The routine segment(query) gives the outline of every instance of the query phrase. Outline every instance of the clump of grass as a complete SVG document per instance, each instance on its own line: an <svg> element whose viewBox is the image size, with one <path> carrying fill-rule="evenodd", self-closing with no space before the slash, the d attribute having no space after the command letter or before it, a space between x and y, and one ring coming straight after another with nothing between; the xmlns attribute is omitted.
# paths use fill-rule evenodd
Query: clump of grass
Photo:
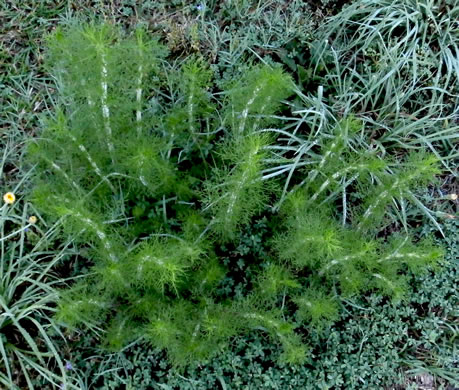
<svg viewBox="0 0 459 390"><path fill-rule="evenodd" d="M316 53L317 69L325 67L328 71L326 77L336 88L337 92L336 96L347 109L362 112L372 112L376 117L397 116L404 113L416 117L440 117L444 115L457 114L459 69L459 41L456 22L459 16L459 7L436 0L427 0L399 2L390 0L378 1L369 0L356 2L331 19L323 27Z"/></svg>
<svg viewBox="0 0 459 390"><path fill-rule="evenodd" d="M311 200L317 200L321 194L324 203L341 199L340 214L345 225L350 213L356 215L355 205L360 203L359 195L353 196L367 186L374 186L380 197L389 194L393 207L385 224L400 223L408 231L408 217L420 212L429 217L441 231L438 219L447 216L433 210L423 200L423 190L433 183L431 179L440 172L440 168L426 168L436 159L445 171L456 177L455 163L458 155L459 128L458 124L459 37L455 33L458 7L431 0L401 2L368 0L354 3L332 18L323 26L313 47L314 82L319 84L317 94L297 90L298 99L292 107L293 116L283 118L285 126L279 129L269 130L278 135L277 158L272 160L273 165L265 170L265 179L281 174L286 177L281 204L289 192L305 188L311 192ZM425 160L425 181L414 180L411 186L397 186L401 182L388 183L386 179L396 177L403 169L406 173L417 164L412 162L428 152L433 154ZM359 226L364 225L370 214L368 207ZM385 207L381 212L388 213Z"/></svg>
<svg viewBox="0 0 459 390"><path fill-rule="evenodd" d="M457 117L459 113L459 41L456 23L459 13L459 7L439 1L431 0L400 2L387 0L381 2L369 0L352 4L325 24L316 47L315 58L317 75L322 75L329 103L334 111L346 115L350 113L356 114L364 121L373 144L380 147L383 152L394 153L402 149L427 149L436 155L447 170L453 173L454 163L458 156L457 142L458 136Z"/></svg>
<svg viewBox="0 0 459 390"><path fill-rule="evenodd" d="M63 286L63 280L52 271L54 267L73 253L71 249L71 240L64 245L56 246L56 240L59 230L59 223L48 228L40 217L35 216L36 211L31 205L16 197L17 186L14 192L7 193L0 211L0 359L2 363L0 371L0 383L8 389L30 388L35 389L34 380L38 376L50 384L56 386L64 385L71 389L76 389L69 378L60 351L51 335L62 335L52 318L56 310L56 302L58 298L58 286Z"/></svg>

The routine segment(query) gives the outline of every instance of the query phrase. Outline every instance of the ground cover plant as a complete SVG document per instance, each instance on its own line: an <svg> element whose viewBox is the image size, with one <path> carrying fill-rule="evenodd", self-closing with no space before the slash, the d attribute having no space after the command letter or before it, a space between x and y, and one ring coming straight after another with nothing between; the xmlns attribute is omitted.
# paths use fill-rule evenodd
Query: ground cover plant
<svg viewBox="0 0 459 390"><path fill-rule="evenodd" d="M299 31L308 31L308 24L292 30L305 10L297 1L283 14L276 2L253 8L249 1L227 8L211 3L176 8L185 25L170 23L166 38L146 32L146 25L126 33L108 23L71 24L49 37L46 70L57 80L57 94L40 132L27 149L27 164L33 168L33 203L49 223L58 222L60 237L76 242L80 253L73 274L84 277L62 292L56 322L74 329L89 327L98 337L99 348L117 350L139 339L166 350L168 362L182 367L205 361L237 336L258 329L260 335L283 347L276 364L306 362L314 352L314 332L321 332L340 317L347 304L362 295L407 300L413 285L412 272L418 274L442 258L442 249L428 237L419 237L413 230L427 218L445 235L442 219L455 217L427 195L425 189L439 186L434 176L454 178L457 155L457 40L454 34L454 4L439 5L435 2L413 2L407 9L392 2L366 2L347 8L324 26L311 50ZM266 227L262 252L239 248L242 232L259 224ZM386 49L385 42L403 35L413 25L414 40ZM214 24L212 12L240 26L238 32ZM424 33L432 17L437 30L432 36ZM419 61L418 47L430 47ZM229 253L245 252L237 262ZM158 3L154 8L173 9ZM433 87L428 74L435 74Z"/></svg>

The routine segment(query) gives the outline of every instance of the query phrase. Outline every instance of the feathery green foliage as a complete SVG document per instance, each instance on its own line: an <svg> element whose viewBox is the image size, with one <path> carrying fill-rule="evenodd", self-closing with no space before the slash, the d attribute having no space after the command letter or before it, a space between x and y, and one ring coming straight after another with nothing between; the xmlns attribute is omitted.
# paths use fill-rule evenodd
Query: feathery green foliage
<svg viewBox="0 0 459 390"><path fill-rule="evenodd" d="M279 259L284 261L288 264L298 273L308 271L314 275L308 278L313 281L318 277L316 284L320 285L320 277L330 281L340 289L340 295L352 295L362 291L382 290L385 295L391 295L396 299L400 299L407 291L402 270L407 267L411 270L416 270L430 264L435 264L442 256L442 251L425 241L414 244L409 236L401 237L394 236L385 242L370 238L362 233L357 229L343 227L333 219L332 215L322 208L320 213L307 206L307 198L297 195L292 201L286 222L285 231L275 239L275 246L277 250ZM300 298L300 301L304 307L304 298Z"/></svg>
<svg viewBox="0 0 459 390"><path fill-rule="evenodd" d="M205 390L225 385L237 389L266 389L295 388L317 390L325 388L370 389L399 386L405 388L414 385L420 374L436 383L437 387L457 386L458 371L457 364L458 304L459 296L455 294L459 273L457 266L458 250L457 236L459 221L451 219L443 225L447 239L434 240L445 245L445 259L438 268L410 280L415 289L407 300L395 303L378 294L370 294L354 299L346 299L341 302L343 309L339 311L337 320L332 326L323 327L323 321L318 322L318 327L308 328L308 339L312 353L308 354L306 364L292 366L279 362L281 351L276 343L271 343L262 332L257 331L242 337L236 337L226 350L206 362L194 362L182 372L171 370L161 351L149 349L146 343L132 343L118 352L101 354L94 346L94 340L84 335L71 346L70 355L74 369L73 374L81 378L80 389L119 389L130 388L144 390L152 388L195 389ZM244 257L247 252L258 253L269 247L265 227L259 229L249 228L243 232L239 246L229 253L232 258ZM421 236L430 237L436 233L436 228L427 222L422 228ZM326 292L309 291L325 305L324 298L329 298ZM266 274L281 273L284 268L275 265ZM284 272L284 280L292 278Z"/></svg>
<svg viewBox="0 0 459 390"><path fill-rule="evenodd" d="M145 337L155 345L167 349L172 360L178 364L205 357L242 328L253 327L258 320L268 325L273 335L282 335L282 343L288 348L299 343L288 329L282 330L284 321L276 314L251 314L252 303L233 303L216 297L211 287L224 277L224 268L216 262L212 242L207 242L207 233L214 232L224 240L234 237L238 227L247 224L266 199L265 184L261 179L262 160L270 138L256 131L269 121L265 116L273 113L291 90L291 81L279 68L254 67L245 78L232 84L221 109L225 114L224 124L225 141L221 143L217 157L225 166L210 171L207 167L212 160L205 160L212 136L200 130L203 124L211 125L215 114L208 91L211 74L201 59L189 59L179 70L166 67L168 74L162 74L159 67L165 51L155 40L149 41L141 30L132 37L125 37L117 30L107 25L74 26L66 34L59 30L50 37L50 64L57 77L65 110L57 111L40 138L33 141L29 148L29 159L39 165L34 200L51 217L63 219L66 232L77 236L81 244L89 247L89 256L94 262L91 275L62 295L57 318L72 327L84 324L95 330L107 320L106 344L111 348L118 348L136 337ZM158 202L161 213L151 218L158 230L143 229L145 212ZM180 94L166 100L163 87L170 82L178 84ZM155 116L148 117L147 107L155 101L145 101L152 93L160 103ZM193 210L197 202L207 204L208 212L201 216ZM215 184L202 186L200 180L211 173ZM190 175L187 166L200 160L201 168ZM162 82L162 86L155 88L155 81ZM200 200L201 193L209 195Z"/></svg>
<svg viewBox="0 0 459 390"><path fill-rule="evenodd" d="M238 227L249 222L254 213L263 209L264 202L268 200L269 194L264 183L260 179L260 173L263 167L263 158L266 153L264 148L268 143L268 139L258 134L239 136L230 144L225 143L222 148L227 156L223 156L226 165L214 172L216 181L207 183L206 193L208 206L214 214L215 221L212 227L224 240L234 238Z"/></svg>
<svg viewBox="0 0 459 390"><path fill-rule="evenodd" d="M385 223L383 214L394 200L402 203L411 196L414 185L430 182L437 171L436 158L418 152L393 161L362 147L366 141L363 121L351 114L336 119L324 113L319 130L303 135L298 127L277 128L284 118L278 114L294 91L294 83L278 66L252 66L244 76L226 83L223 91L216 91L210 69L202 58L192 57L178 67L165 61L166 50L140 30L129 36L108 25L75 25L65 32L59 30L50 37L50 66L57 79L62 98L60 107L46 123L44 133L30 144L28 156L36 167L34 201L50 218L64 221L63 231L84 247L91 272L67 291L62 291L57 318L71 328L85 326L103 334L104 346L116 350L138 339L148 340L153 346L165 349L172 363L179 366L214 355L234 336L250 329L259 328L284 347L281 359L289 364L304 361L308 350L300 331L307 326L320 327L338 317L339 297L374 290L400 299L406 292L405 274L407 269L420 270L438 260L442 253L427 242L417 243L421 251L415 249L410 236L384 240L376 237ZM251 259L254 276L247 279L247 289L236 297L221 288L236 265L222 259L221 252L225 245L234 245L243 229L260 215L279 220L272 230L271 252L264 258ZM357 206L332 213L329 204L346 193L343 188L357 188L364 198ZM297 168L307 172L307 179L295 185L295 194L289 194L289 180L297 182ZM281 174L290 173L280 197ZM272 213L282 206L281 213L273 217Z"/></svg>
<svg viewBox="0 0 459 390"><path fill-rule="evenodd" d="M286 98L292 93L292 83L289 77L282 72L280 68L256 67L240 80L232 85L226 96L227 102L226 116L222 125L229 127L225 141L221 146L221 152L222 166L213 171L216 181L209 181L206 185L206 195L208 206L215 215L213 229L224 239L234 238L236 230L240 225L247 224L254 213L263 209L263 205L269 200L269 188L261 179L260 173L264 167L264 159L267 155L267 148L271 141L269 135L259 132L273 120L267 115L276 112L279 108L281 100Z"/></svg>

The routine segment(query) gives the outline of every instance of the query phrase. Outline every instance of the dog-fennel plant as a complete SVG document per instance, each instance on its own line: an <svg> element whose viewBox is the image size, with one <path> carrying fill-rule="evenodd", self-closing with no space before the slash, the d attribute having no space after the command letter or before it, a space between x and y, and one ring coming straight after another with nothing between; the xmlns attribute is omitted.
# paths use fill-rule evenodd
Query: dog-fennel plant
<svg viewBox="0 0 459 390"><path fill-rule="evenodd" d="M426 242L413 244L410 237L402 236L385 240L376 238L379 225L372 229L373 213L360 213L362 217L343 226L336 222L333 209L323 200L324 182L312 192L306 187L288 195L278 214L273 214L273 206L278 203L283 183L280 174L266 175L270 165L288 161L278 150L278 136L296 137L287 130L272 131L279 119L274 115L287 106L281 103L294 93L293 81L279 67L253 66L241 79L229 81L223 91L216 91L210 70L202 58L190 58L178 66L168 63L166 49L140 29L129 36L108 25L84 25L56 31L49 39L48 64L57 81L60 103L28 150L29 160L35 164L34 204L49 218L63 221L63 234L70 235L84 250L91 272L61 294L57 319L71 328L85 326L103 334L104 345L116 350L135 339L144 338L154 346L166 349L172 363L179 366L211 356L236 335L255 328L264 330L284 347L284 361L292 363L303 361L307 348L303 330L309 326L320 326L336 317L340 294L349 295L372 289L400 299L407 290L402 276L407 268L416 270L441 258L441 251ZM255 259L258 273L242 296L218 293L232 265L221 261L221 247L237 242L240 230L260 214L281 221L272 231L271 254L265 259ZM311 176L323 178L325 173L336 179L321 161L335 161L336 170L365 171L368 177L385 170L388 163L373 156L341 165L347 159L336 159L333 141L313 150L318 164L309 171ZM348 146L339 139L342 128L338 125L336 138L342 154L348 156ZM385 198L372 203L383 209L387 202ZM380 181L390 195L391 182ZM410 182L400 172L399 182Z"/></svg>

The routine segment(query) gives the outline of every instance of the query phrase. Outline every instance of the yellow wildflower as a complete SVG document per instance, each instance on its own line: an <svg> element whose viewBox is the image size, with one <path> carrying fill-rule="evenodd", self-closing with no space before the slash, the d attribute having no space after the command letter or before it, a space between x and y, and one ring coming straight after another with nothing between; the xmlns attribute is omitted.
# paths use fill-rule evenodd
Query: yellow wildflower
<svg viewBox="0 0 459 390"><path fill-rule="evenodd" d="M37 221L37 217L33 215L29 217L29 220L28 220L30 224L35 224Z"/></svg>
<svg viewBox="0 0 459 390"><path fill-rule="evenodd" d="M16 198L14 194L15 193L10 192L6 192L8 193L4 194L3 199L6 204L13 204L15 202Z"/></svg>

